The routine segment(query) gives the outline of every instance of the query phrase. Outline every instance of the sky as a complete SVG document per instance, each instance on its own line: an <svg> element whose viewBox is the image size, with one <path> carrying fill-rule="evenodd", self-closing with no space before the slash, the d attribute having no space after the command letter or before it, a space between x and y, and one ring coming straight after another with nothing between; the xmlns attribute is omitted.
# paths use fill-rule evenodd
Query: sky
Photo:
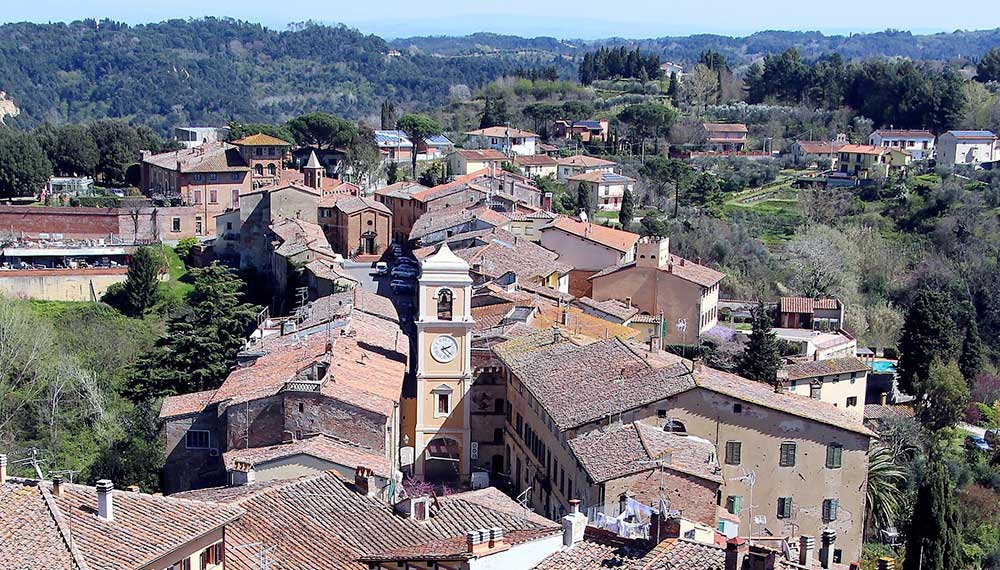
<svg viewBox="0 0 1000 570"><path fill-rule="evenodd" d="M843 0L834 4L796 0L657 0L434 0L425 3L412 0L385 0L362 2L351 0L158 0L14 0L0 12L0 21L69 21L87 18L108 18L133 24L161 21L166 19L208 16L229 17L261 23L270 28L283 29L288 23L312 20L327 23L342 23L387 38L417 35L461 35L482 31L525 36L551 36L570 39L590 39L612 37L639 38L713 33L743 36L761 30L817 30L831 34L878 31L890 28L923 33L1000 27L1000 2L979 3L977 10L942 10L940 0L910 0L904 3L863 0Z"/></svg>

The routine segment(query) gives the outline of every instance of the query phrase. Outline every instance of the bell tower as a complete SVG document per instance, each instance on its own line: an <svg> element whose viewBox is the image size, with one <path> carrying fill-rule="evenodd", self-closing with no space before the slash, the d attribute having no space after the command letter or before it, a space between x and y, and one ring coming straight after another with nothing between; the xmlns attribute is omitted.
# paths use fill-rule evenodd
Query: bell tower
<svg viewBox="0 0 1000 570"><path fill-rule="evenodd" d="M311 151L310 155L307 162L303 168L304 180L305 186L319 190L322 186L322 182L323 168L319 161L315 151Z"/></svg>
<svg viewBox="0 0 1000 570"><path fill-rule="evenodd" d="M415 442L415 473L418 478L430 481L456 481L470 475L470 409L466 396L472 383L471 348L472 319L471 314L471 280L468 263L455 255L444 242L436 253L422 261L418 292L419 314L417 320L417 394Z"/></svg>

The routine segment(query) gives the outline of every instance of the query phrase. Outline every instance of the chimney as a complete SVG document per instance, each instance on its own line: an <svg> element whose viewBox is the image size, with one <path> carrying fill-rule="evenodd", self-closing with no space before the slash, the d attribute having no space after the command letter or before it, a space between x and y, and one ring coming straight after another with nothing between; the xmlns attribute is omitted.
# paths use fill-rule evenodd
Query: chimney
<svg viewBox="0 0 1000 570"><path fill-rule="evenodd" d="M96 486L98 505L98 517L109 522L114 520L113 497L113 482L107 479L97 480Z"/></svg>
<svg viewBox="0 0 1000 570"><path fill-rule="evenodd" d="M64 489L63 478L60 476L54 476L52 480L52 494L56 497L62 497Z"/></svg>
<svg viewBox="0 0 1000 570"><path fill-rule="evenodd" d="M568 326L569 324L569 314L568 309L563 309L563 310L560 315L560 324L564 326Z"/></svg>
<svg viewBox="0 0 1000 570"><path fill-rule="evenodd" d="M367 497L374 497L378 491L374 475L372 470L362 466L357 466L355 472L355 485L357 489Z"/></svg>
<svg viewBox="0 0 1000 570"><path fill-rule="evenodd" d="M880 397L880 404L884 406L887 405L887 396L888 396L887 392L881 392Z"/></svg>
<svg viewBox="0 0 1000 570"><path fill-rule="evenodd" d="M0 454L0 485L5 484L7 480L7 454Z"/></svg>
<svg viewBox="0 0 1000 570"><path fill-rule="evenodd" d="M895 560L891 557L880 557L877 561L877 570L895 570Z"/></svg>
<svg viewBox="0 0 1000 570"><path fill-rule="evenodd" d="M814 558L815 544L815 538L810 535L801 535L799 541L799 564L802 566L810 567Z"/></svg>
<svg viewBox="0 0 1000 570"><path fill-rule="evenodd" d="M580 499L571 499L570 504L571 512L562 518L563 536L563 546L570 547L582 541L587 524L587 516L581 513L579 508L580 504Z"/></svg>
<svg viewBox="0 0 1000 570"><path fill-rule="evenodd" d="M759 545L752 545L749 549L749 570L774 570L776 557L777 553L773 550Z"/></svg>
<svg viewBox="0 0 1000 570"><path fill-rule="evenodd" d="M632 308L632 297L628 296L626 296L624 300L624 302L626 306L626 308Z"/></svg>
<svg viewBox="0 0 1000 570"><path fill-rule="evenodd" d="M235 461L234 468L231 472L231 486L243 486L255 484L255 469L252 463L240 461Z"/></svg>
<svg viewBox="0 0 1000 570"><path fill-rule="evenodd" d="M821 536L822 545L820 551L820 561L822 568L827 569L832 567L834 551L834 547L837 535L836 531L832 529L823 529Z"/></svg>
<svg viewBox="0 0 1000 570"><path fill-rule="evenodd" d="M511 547L505 542L503 529L498 527L469 531L466 534L467 553L477 556L495 553L499 551L507 550Z"/></svg>
<svg viewBox="0 0 1000 570"><path fill-rule="evenodd" d="M562 340L560 327L556 326L552 326L553 338L553 344L557 344Z"/></svg>
<svg viewBox="0 0 1000 570"><path fill-rule="evenodd" d="M725 553L725 563L724 570L740 570L742 565L742 560L747 552L747 539L739 537L735 537L727 541Z"/></svg>

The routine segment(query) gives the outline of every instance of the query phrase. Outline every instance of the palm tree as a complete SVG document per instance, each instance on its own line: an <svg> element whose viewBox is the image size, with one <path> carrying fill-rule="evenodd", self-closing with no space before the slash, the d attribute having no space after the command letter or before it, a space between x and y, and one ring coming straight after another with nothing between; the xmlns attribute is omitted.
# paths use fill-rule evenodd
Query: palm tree
<svg viewBox="0 0 1000 570"><path fill-rule="evenodd" d="M894 455L890 449L881 445L874 445L869 452L868 477L866 496L866 519L869 525L873 525L877 528L887 528L893 526L894 517L901 504L904 493L903 486L907 476L906 469L896 463Z"/></svg>

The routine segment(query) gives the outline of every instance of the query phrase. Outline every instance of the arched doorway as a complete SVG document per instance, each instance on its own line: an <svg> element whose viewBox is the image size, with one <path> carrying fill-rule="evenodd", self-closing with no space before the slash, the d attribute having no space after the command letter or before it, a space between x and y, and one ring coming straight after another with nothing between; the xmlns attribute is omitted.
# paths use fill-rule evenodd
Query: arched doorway
<svg viewBox="0 0 1000 570"><path fill-rule="evenodd" d="M425 465L424 471L426 482L456 482L460 479L461 459L461 446L456 440L445 437L439 437L430 441L424 453Z"/></svg>

